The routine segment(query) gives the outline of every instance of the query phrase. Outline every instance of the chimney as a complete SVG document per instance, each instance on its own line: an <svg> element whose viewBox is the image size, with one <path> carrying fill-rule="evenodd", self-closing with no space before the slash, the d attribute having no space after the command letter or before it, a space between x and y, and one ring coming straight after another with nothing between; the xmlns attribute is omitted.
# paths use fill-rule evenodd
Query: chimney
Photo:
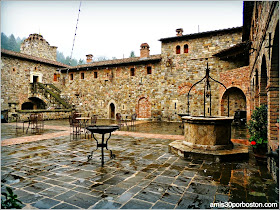
<svg viewBox="0 0 280 210"><path fill-rule="evenodd" d="M183 29L181 28L177 28L179 29L176 29L177 34L175 35L180 36L184 35L181 33L183 33Z"/></svg>
<svg viewBox="0 0 280 210"><path fill-rule="evenodd" d="M140 47L140 58L150 57L149 56L149 52L150 52L149 48L150 48L148 44L146 43L142 43Z"/></svg>
<svg viewBox="0 0 280 210"><path fill-rule="evenodd" d="M93 55L92 54L88 54L87 56L86 54L86 63L91 63L93 58Z"/></svg>

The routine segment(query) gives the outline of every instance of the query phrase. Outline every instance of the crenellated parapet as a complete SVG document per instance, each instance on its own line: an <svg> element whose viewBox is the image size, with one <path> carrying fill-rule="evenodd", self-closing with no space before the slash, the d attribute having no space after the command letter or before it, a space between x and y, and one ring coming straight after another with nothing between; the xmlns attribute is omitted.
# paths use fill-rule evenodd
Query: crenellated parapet
<svg viewBox="0 0 280 210"><path fill-rule="evenodd" d="M28 38L24 40L22 44L21 45L20 52L23 53L33 56L39 57L51 60L56 61L57 51L57 47L55 46L50 46L50 44L44 39L42 35L34 33L35 34L30 34Z"/></svg>

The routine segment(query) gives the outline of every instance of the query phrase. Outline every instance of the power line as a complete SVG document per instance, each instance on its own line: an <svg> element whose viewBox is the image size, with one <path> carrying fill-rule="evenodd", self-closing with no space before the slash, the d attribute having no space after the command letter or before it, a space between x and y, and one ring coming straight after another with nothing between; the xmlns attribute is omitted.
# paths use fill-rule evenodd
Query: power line
<svg viewBox="0 0 280 210"><path fill-rule="evenodd" d="M77 32L77 28L79 20L80 13L81 3L82 3L80 0L80 3L79 8L77 21L75 31L73 42L71 53L70 58L69 65L71 65L71 63L73 52L75 41L76 36Z"/></svg>

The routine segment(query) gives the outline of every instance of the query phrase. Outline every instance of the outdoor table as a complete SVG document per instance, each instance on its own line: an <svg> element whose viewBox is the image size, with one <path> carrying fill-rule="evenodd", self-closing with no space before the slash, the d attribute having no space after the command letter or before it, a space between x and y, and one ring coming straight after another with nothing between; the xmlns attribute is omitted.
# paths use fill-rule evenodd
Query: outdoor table
<svg viewBox="0 0 280 210"><path fill-rule="evenodd" d="M85 128L91 132L93 137L96 141L97 145L95 150L91 151L91 153L92 154L88 155L88 161L92 159L92 155L94 151L96 151L100 146L101 148L101 165L103 168L104 162L104 146L108 151L108 140L110 139L111 135L112 132L120 128L118 127L120 126L110 125L98 125L96 126L87 126L89 127ZM98 143L98 141L94 135L95 134L102 134L102 139L101 143ZM110 150L110 157L112 160L115 156L112 152L112 150ZM109 137L107 139L105 144L104 142L105 138L105 134L106 134L109 133Z"/></svg>

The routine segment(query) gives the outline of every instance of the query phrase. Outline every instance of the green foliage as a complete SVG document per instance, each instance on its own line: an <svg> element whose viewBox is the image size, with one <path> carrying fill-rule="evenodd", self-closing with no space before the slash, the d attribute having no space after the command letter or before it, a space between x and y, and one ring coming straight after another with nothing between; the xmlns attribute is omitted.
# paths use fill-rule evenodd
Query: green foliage
<svg viewBox="0 0 280 210"><path fill-rule="evenodd" d="M134 51L131 51L130 56L131 57L135 57L135 55Z"/></svg>
<svg viewBox="0 0 280 210"><path fill-rule="evenodd" d="M19 204L23 204L22 203L21 201L17 199L17 195L14 194L11 188L7 187L6 186L7 192L8 193L4 192L0 193L5 197L5 201L2 196L1 199L1 209L13 209L13 208L17 209L21 209L23 207Z"/></svg>
<svg viewBox="0 0 280 210"><path fill-rule="evenodd" d="M20 46L23 41L25 38L22 39L18 37L16 40L13 34L11 34L8 38L2 31L1 36L1 48L17 52L20 52Z"/></svg>
<svg viewBox="0 0 280 210"><path fill-rule="evenodd" d="M267 143L267 108L265 105L261 105L261 106L256 108L251 116L251 120L249 121L248 128L250 136L250 138L249 140L254 148L261 147L266 147Z"/></svg>

